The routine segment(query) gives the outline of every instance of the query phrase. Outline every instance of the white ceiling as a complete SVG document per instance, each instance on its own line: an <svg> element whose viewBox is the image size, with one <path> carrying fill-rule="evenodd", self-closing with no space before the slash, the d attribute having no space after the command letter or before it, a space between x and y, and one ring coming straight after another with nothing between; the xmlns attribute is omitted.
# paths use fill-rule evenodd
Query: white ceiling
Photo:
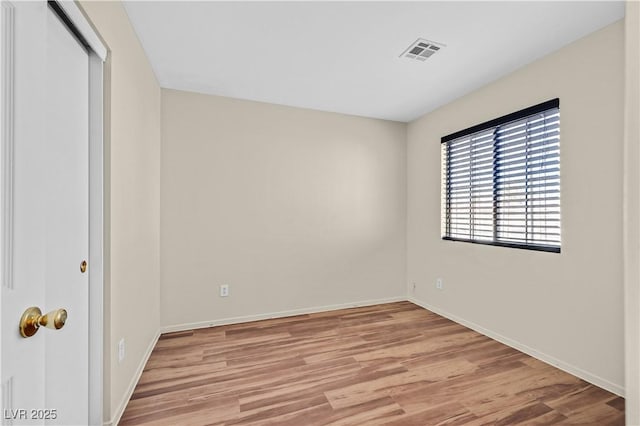
<svg viewBox="0 0 640 426"><path fill-rule="evenodd" d="M600 28L624 17L624 3L611 1L533 2L152 2L126 2L125 7L162 87L362 116L402 121L410 121ZM398 57L418 37L446 44L444 48L425 62Z"/></svg>

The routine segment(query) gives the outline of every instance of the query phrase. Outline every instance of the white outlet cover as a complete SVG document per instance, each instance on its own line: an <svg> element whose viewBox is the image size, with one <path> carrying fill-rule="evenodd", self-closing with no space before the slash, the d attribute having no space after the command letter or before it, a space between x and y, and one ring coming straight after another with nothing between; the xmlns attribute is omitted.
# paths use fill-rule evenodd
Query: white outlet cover
<svg viewBox="0 0 640 426"><path fill-rule="evenodd" d="M125 356L125 341L123 337L118 343L118 356L119 362L122 362L124 360Z"/></svg>
<svg viewBox="0 0 640 426"><path fill-rule="evenodd" d="M219 291L220 297L225 297L229 296L229 285L220 285Z"/></svg>

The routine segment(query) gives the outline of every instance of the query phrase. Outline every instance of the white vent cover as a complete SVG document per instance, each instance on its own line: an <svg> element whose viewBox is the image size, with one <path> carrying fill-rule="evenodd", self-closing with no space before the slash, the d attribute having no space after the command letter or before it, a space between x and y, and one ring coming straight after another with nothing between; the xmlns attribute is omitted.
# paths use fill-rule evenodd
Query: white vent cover
<svg viewBox="0 0 640 426"><path fill-rule="evenodd" d="M402 57L424 61L440 50L442 48L446 46L443 44L419 38L406 49L399 57Z"/></svg>

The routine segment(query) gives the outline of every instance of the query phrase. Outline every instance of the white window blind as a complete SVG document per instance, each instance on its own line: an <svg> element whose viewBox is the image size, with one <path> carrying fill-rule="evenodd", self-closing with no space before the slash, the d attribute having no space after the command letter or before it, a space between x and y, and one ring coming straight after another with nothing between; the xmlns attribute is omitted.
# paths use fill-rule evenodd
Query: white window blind
<svg viewBox="0 0 640 426"><path fill-rule="evenodd" d="M442 138L442 234L444 239L559 252L561 244L560 187L560 123L559 100L555 99Z"/></svg>

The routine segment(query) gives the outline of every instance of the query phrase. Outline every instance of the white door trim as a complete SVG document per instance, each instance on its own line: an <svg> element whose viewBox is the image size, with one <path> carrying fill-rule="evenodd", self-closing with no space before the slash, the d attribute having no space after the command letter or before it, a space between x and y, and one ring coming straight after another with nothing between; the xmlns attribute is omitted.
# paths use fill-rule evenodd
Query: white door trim
<svg viewBox="0 0 640 426"><path fill-rule="evenodd" d="M89 368L89 422L93 425L103 425L103 344L104 312L103 308L104 284L103 258L104 254L103 215L103 166L104 162L103 147L103 63L107 55L106 48L78 7L73 1L55 1L66 15L75 32L81 35L89 46L89 175ZM2 216L0 228L1 251L0 260L0 286L12 286L12 271L13 187L13 129L14 45L13 4L5 0L1 0L2 26L0 33L0 46L2 46L2 64L0 68L0 79L2 94L0 105L0 141L2 145L0 151L0 198L2 205ZM5 406L5 398L9 393L0 388L0 402Z"/></svg>
<svg viewBox="0 0 640 426"><path fill-rule="evenodd" d="M103 175L103 63L101 58L95 55L90 55L89 78L89 260L89 369L89 421L91 425L103 425L103 376L104 366L103 362L104 312L103 305L104 283L104 235L103 208L104 204Z"/></svg>
<svg viewBox="0 0 640 426"><path fill-rule="evenodd" d="M14 118L14 48L15 44L14 7L11 2L3 0L0 5L2 29L0 33L1 59L0 74L0 179L0 225L0 281L0 286L9 288L13 288L13 258L13 176ZM12 393L12 382L6 382L0 388L0 401L2 407L13 406L10 397ZM2 354L2 339L0 339L0 354ZM2 377L1 371L2 363L0 363L0 377ZM0 306L2 294L0 290Z"/></svg>
<svg viewBox="0 0 640 426"><path fill-rule="evenodd" d="M14 10L13 4L4 0L1 5L2 13L2 31L0 35L0 42L2 46L2 67L1 71L2 95L2 102L0 106L1 116L0 126L1 134L1 173L0 180L2 184L0 188L2 192L2 225L0 231L2 242L0 249L2 253L0 269L1 285L8 288L13 288L12 277L13 231L13 175L14 123Z"/></svg>
<svg viewBox="0 0 640 426"><path fill-rule="evenodd" d="M74 1L64 0L55 0L67 16L76 29L84 38L91 48L94 54L104 62L107 56L107 49L101 41L97 34L93 31L92 27Z"/></svg>

